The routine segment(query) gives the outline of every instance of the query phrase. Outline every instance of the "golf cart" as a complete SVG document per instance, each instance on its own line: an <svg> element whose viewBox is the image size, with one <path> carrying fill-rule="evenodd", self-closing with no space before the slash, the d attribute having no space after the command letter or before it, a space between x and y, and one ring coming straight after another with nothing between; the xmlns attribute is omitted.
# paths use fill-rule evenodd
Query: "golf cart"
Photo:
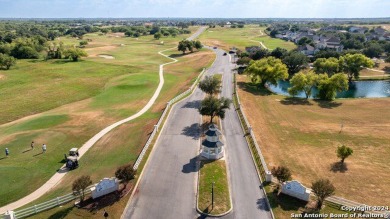
<svg viewBox="0 0 390 219"><path fill-rule="evenodd" d="M78 166L78 159L79 155L78 148L71 148L69 152L69 156L64 155L66 156L66 167L71 170L76 169Z"/></svg>

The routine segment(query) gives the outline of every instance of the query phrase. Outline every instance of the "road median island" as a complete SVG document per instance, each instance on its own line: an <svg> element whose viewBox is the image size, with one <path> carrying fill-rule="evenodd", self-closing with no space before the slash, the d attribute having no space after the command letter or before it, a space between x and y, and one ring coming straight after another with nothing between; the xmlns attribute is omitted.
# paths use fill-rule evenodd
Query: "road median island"
<svg viewBox="0 0 390 219"><path fill-rule="evenodd" d="M228 214L232 210L227 173L226 165L225 160L204 160L200 162L198 186L197 211L202 214L205 214L209 216L222 216ZM212 202L212 189L214 196L214 205Z"/></svg>

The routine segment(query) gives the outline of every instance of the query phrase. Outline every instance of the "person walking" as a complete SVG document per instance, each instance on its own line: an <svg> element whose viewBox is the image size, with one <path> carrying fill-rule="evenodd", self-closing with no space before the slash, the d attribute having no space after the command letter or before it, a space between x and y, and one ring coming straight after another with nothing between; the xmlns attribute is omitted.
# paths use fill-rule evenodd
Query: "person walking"
<svg viewBox="0 0 390 219"><path fill-rule="evenodd" d="M9 156L9 152L8 148L5 148L5 153L7 158Z"/></svg>
<svg viewBox="0 0 390 219"><path fill-rule="evenodd" d="M43 143L42 148L43 153L45 153L47 149L47 147L45 143L44 145Z"/></svg>
<svg viewBox="0 0 390 219"><path fill-rule="evenodd" d="M34 141L32 141L31 144L31 148L33 151L34 147Z"/></svg>

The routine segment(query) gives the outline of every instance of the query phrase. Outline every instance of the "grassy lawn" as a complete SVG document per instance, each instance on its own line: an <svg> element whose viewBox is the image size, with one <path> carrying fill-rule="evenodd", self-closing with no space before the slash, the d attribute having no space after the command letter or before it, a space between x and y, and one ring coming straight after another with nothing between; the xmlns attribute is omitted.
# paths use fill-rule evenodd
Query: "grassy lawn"
<svg viewBox="0 0 390 219"><path fill-rule="evenodd" d="M377 80L390 79L390 63L380 63L379 65L372 69L375 69L373 70L369 69L364 69L361 71L360 72L360 76L359 80ZM383 71L385 72L382 72L374 71L375 70Z"/></svg>
<svg viewBox="0 0 390 219"><path fill-rule="evenodd" d="M42 202L56 197L71 192L71 183L75 178L81 174L86 174L90 175L95 183L102 178L113 176L116 169L119 165L130 162L135 162L136 159L159 117L168 100L182 91L187 89L190 85L193 77L196 77L203 67L209 66L214 59L215 55L209 51L205 50L203 51L178 57L179 62L165 67L165 84L159 97L151 110L139 118L121 126L115 129L104 137L81 159L79 168L67 174L60 184L55 187L52 191L31 204ZM52 215L66 214L66 218L94 218L100 214L101 209L91 212L82 209L72 208L69 204L61 208L57 208L38 214L31 218L48 218ZM128 200L129 196L125 196L117 202L112 205L103 207L110 213L113 218L119 218ZM176 52L171 53L176 55Z"/></svg>
<svg viewBox="0 0 390 219"><path fill-rule="evenodd" d="M390 98L358 99L345 99L328 102L309 100L292 99L256 89L247 82L245 76L238 76L239 93L244 111L262 148L266 161L270 167L281 165L288 166L291 170L294 178L309 186L311 182L320 178L329 178L336 187L336 195L359 202L371 205L379 205L385 203L390 203L388 188L390 184L390 164L387 160L390 156L390 135L389 137L390 112L387 107L390 103ZM354 154L346 160L346 167L337 169L338 160L336 150L342 143L354 149Z"/></svg>
<svg viewBox="0 0 390 219"><path fill-rule="evenodd" d="M14 106L12 102L7 102L10 106L10 111L15 113L15 118L36 113L42 110L50 110L20 119L10 123L0 125L0 150L4 151L6 147L10 149L11 156L7 159L0 155L0 176L0 184L5 186L0 187L0 206L18 199L32 192L51 177L62 164L63 154L73 147L79 147L104 127L114 122L131 115L140 110L147 102L153 94L158 84L158 65L170 60L157 54L158 51L175 46L182 36L175 38L163 38L157 42L150 37L143 37L138 40L131 38L113 38L91 34L86 36L93 39L91 48L95 42L102 46L92 47L97 54L108 44L123 42L124 46L116 47L104 52L116 57L110 60L98 57L89 57L80 62L64 62L60 64L55 61L45 62L41 61L35 62L19 61L18 66L26 65L25 72L16 69L0 73L6 76L1 78L0 92L9 94L20 100L20 105ZM54 196L66 194L70 191L69 182L79 173L90 173L95 181L105 176L112 176L115 168L121 164L134 161L141 149L167 101L190 85L189 81L214 60L214 54L208 51L200 51L192 54L180 57L180 62L166 68L165 75L165 83L162 92L152 110L136 120L118 128L104 138L104 143L98 143L80 160L80 168L69 174L69 178L63 181L53 193L46 196ZM61 72L53 71L45 71L53 66L63 66ZM35 87L37 81L43 80L48 76L53 78ZM44 142L48 149L46 154L41 154L41 146ZM53 87L52 91L40 92L45 85ZM36 142L35 150L29 150L32 139ZM52 79L60 76L63 77L55 87L56 81ZM38 100L48 104L41 109ZM0 115L7 119L8 114L2 110ZM26 83L35 84L29 88ZM165 40L164 45L160 45L161 40ZM75 74L75 69L83 72ZM25 83L18 83L25 79ZM11 79L16 76L20 79ZM56 101L60 103L55 104L51 103ZM141 53L140 58L136 53ZM1 94L0 98L6 98ZM0 104L4 104L3 99Z"/></svg>
<svg viewBox="0 0 390 219"><path fill-rule="evenodd" d="M226 212L231 208L230 201L229 187L227 178L226 165L224 160L219 160L215 161L202 161L201 165L199 183L199 187L198 208L202 211L213 215L217 215ZM211 186L214 181L214 208L212 208Z"/></svg>
<svg viewBox="0 0 390 219"><path fill-rule="evenodd" d="M200 37L201 42L207 45L220 47L226 50L234 46L242 50L249 46L260 46L259 42L262 41L268 49L273 49L277 47L281 47L289 50L297 47L291 42L287 42L279 39L275 39L265 35L264 31L264 27L260 27L256 25L248 25L243 28L234 28L222 27L210 28L205 31Z"/></svg>

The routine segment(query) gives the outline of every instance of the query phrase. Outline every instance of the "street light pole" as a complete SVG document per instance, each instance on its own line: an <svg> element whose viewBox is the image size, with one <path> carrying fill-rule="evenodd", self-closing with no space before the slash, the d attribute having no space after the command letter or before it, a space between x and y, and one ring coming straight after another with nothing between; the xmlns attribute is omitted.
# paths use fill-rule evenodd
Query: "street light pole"
<svg viewBox="0 0 390 219"><path fill-rule="evenodd" d="M214 207L214 183L216 182L213 182L212 185L212 210Z"/></svg>

